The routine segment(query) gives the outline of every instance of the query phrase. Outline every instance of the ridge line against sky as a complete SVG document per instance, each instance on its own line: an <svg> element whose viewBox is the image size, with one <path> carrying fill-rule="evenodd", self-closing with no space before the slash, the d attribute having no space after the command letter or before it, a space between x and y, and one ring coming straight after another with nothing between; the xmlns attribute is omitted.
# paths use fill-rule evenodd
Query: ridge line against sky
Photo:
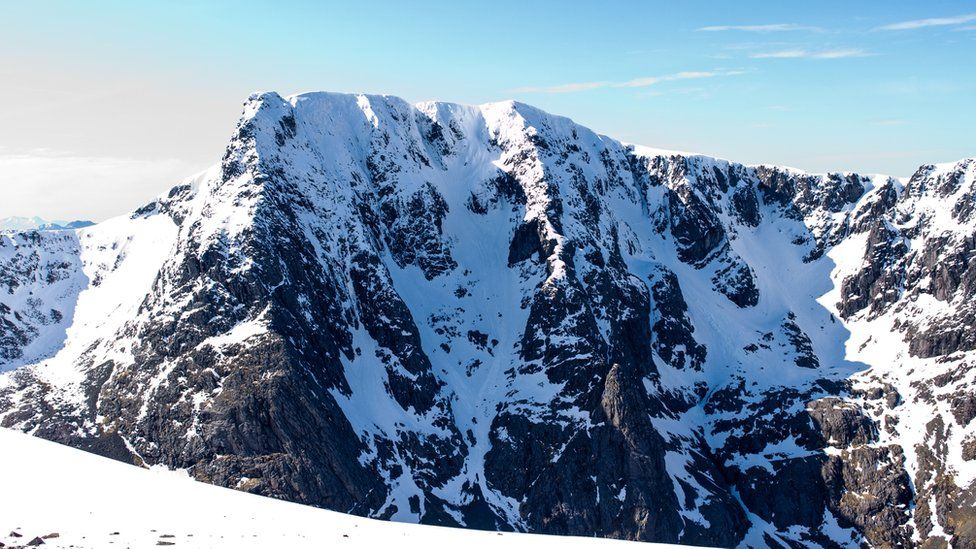
<svg viewBox="0 0 976 549"><path fill-rule="evenodd" d="M253 1L150 4L110 0L91 5L54 0L41 9L29 2L0 5L0 191L0 216L104 219L127 211L218 160L238 118L242 101L254 90L276 90L284 95L310 90L391 94L415 102L427 99L472 104L515 99L565 117L618 140L674 150L687 150L740 162L796 166L809 172L852 171L909 176L920 164L951 161L976 155L976 108L976 8L968 1L897 2L871 6L829 0L810 6L755 1L678 3L621 1L604 3L502 0L488 4L429 1L410 5L384 0L361 4L290 1L272 5Z"/></svg>

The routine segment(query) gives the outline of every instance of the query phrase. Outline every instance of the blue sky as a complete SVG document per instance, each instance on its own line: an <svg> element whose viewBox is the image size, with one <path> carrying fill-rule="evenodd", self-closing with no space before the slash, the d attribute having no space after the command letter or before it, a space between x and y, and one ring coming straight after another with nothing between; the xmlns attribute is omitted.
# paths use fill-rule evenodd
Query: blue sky
<svg viewBox="0 0 976 549"><path fill-rule="evenodd" d="M103 217L133 206L185 175L218 160L245 98L251 91L274 89L284 94L313 90L389 93L414 101L429 99L477 103L514 98L571 118L598 131L626 141L710 154L748 163L778 163L813 171L848 170L908 175L920 164L976 156L976 2L541 2L481 2L95 2L9 2L0 8L0 190L20 192L0 208L0 214ZM79 174L71 186L97 189L119 198L90 205L77 196L61 206L39 189L60 189L66 172ZM114 192L104 186L121 177Z"/></svg>

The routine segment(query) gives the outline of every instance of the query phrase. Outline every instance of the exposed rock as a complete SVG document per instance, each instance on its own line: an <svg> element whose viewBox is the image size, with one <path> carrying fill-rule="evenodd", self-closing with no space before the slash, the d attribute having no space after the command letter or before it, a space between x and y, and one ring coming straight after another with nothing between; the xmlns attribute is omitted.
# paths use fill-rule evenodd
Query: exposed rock
<svg viewBox="0 0 976 549"><path fill-rule="evenodd" d="M899 297L899 286L904 275L895 267L896 262L907 252L907 247L904 243L901 235L883 220L876 220L868 233L867 242L862 270L855 275L844 279L841 289L842 301L837 304L838 312L845 318L869 306L871 313L880 313L885 305L892 303Z"/></svg>
<svg viewBox="0 0 976 549"><path fill-rule="evenodd" d="M911 545L912 528L909 523L911 516L909 510L913 495L909 478L904 469L903 451L897 446L881 447L860 446L844 451L838 456L832 456L824 463L823 470L824 481L829 491L830 510L844 523L853 524L874 547L899 547Z"/></svg>
<svg viewBox="0 0 976 549"><path fill-rule="evenodd" d="M866 416L860 408L853 404L836 397L829 397L809 403L807 409L826 445L841 448L864 445L874 442L878 439L877 428L873 421Z"/></svg>
<svg viewBox="0 0 976 549"><path fill-rule="evenodd" d="M958 424L964 427L968 425L976 416L976 393L960 395L953 398L951 406L952 413Z"/></svg>

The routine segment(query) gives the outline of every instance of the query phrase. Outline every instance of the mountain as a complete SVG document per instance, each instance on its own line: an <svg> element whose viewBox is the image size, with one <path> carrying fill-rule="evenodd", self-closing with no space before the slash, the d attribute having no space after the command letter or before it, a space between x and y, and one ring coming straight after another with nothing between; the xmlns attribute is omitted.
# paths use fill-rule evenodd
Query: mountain
<svg viewBox="0 0 976 549"><path fill-rule="evenodd" d="M69 222L65 221L48 221L36 216L30 218L13 216L13 217L0 218L0 231L18 231L41 230L67 230L84 228L95 224L90 221L77 220Z"/></svg>
<svg viewBox="0 0 976 549"><path fill-rule="evenodd" d="M819 175L627 145L521 103L411 105L395 97L314 93L285 98L269 92L250 97L221 162L130 214L75 232L25 232L0 236L0 366L0 425L132 463L182 469L200 481L359 515L406 522L702 545L763 547L970 546L976 542L976 368L976 215L976 159L922 167L909 179L842 173Z"/></svg>
<svg viewBox="0 0 976 549"><path fill-rule="evenodd" d="M336 546L354 549L394 544L403 549L443 547L489 548L501 544L514 548L607 549L631 547L627 542L601 539L514 534L432 527L367 519L266 498L191 481L186 476L159 468L145 470L8 430L0 428L0 470L19 473L3 477L4 495L0 502L3 519L8 528L0 532L0 541L6 547L21 547L40 537L45 547L102 549L113 545L135 547L170 545L186 548L234 547L238 549L277 547L296 549ZM56 497L40 486L57 486ZM651 544L650 549L680 546Z"/></svg>

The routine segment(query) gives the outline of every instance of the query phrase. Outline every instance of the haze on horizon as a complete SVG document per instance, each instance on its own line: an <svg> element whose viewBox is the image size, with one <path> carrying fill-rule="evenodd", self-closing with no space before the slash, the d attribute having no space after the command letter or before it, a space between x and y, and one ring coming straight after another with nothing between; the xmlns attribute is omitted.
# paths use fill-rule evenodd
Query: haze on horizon
<svg viewBox="0 0 976 549"><path fill-rule="evenodd" d="M740 162L787 165L813 172L850 171L908 176L921 164L950 161L976 155L976 70L976 5L962 0L855 5L835 0L809 5L753 1L730 4L718 1L674 4L659 2L502 2L479 5L436 1L408 4L389 1L335 5L305 2L124 3L5 3L0 9L0 215L100 220L129 211L193 173L219 161L246 97L255 90L276 90L284 95L313 90L393 94L414 102L429 99L476 104L513 98L563 116L622 141L713 155Z"/></svg>

